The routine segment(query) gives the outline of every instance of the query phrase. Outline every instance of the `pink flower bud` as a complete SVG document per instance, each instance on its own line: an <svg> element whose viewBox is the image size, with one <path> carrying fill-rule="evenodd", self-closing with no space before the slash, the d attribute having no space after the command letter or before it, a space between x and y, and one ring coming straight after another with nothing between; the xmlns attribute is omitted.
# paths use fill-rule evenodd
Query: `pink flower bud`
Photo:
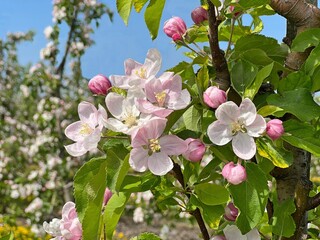
<svg viewBox="0 0 320 240"><path fill-rule="evenodd" d="M225 213L224 218L229 221L235 221L238 215L238 210L231 201L225 208Z"/></svg>
<svg viewBox="0 0 320 240"><path fill-rule="evenodd" d="M185 23L184 20L179 17L172 17L171 19L167 20L164 24L164 25L163 29L166 35L170 37L175 41L183 40L182 39L183 34L187 31L187 28Z"/></svg>
<svg viewBox="0 0 320 240"><path fill-rule="evenodd" d="M202 159L206 149L204 143L199 139L198 139L189 138L185 140L185 142L188 146L188 148L187 150L183 155L185 158L193 162L197 162L201 160Z"/></svg>
<svg viewBox="0 0 320 240"><path fill-rule="evenodd" d="M278 119L272 119L267 123L266 130L267 135L273 140L275 140L279 138L283 135L284 131L284 128L282 124L282 121Z"/></svg>
<svg viewBox="0 0 320 240"><path fill-rule="evenodd" d="M112 193L109 188L106 188L105 191L104 196L103 205L106 205L111 197L112 197Z"/></svg>
<svg viewBox="0 0 320 240"><path fill-rule="evenodd" d="M231 184L236 185L241 183L247 179L246 170L242 165L238 164L235 165L233 162L230 162L224 166L222 172L223 177Z"/></svg>
<svg viewBox="0 0 320 240"><path fill-rule="evenodd" d="M191 17L195 24L199 24L203 22L204 21L208 20L208 14L207 10L202 7L198 7L194 9L191 14Z"/></svg>
<svg viewBox="0 0 320 240"><path fill-rule="evenodd" d="M217 87L215 86L211 86L203 93L203 97L204 101L209 107L214 108L218 108L221 104L226 102L226 100L227 96L225 91L221 90Z"/></svg>
<svg viewBox="0 0 320 240"><path fill-rule="evenodd" d="M90 90L93 94L102 95L106 95L111 86L111 83L109 79L103 75L101 74L95 76L89 81L88 86Z"/></svg>

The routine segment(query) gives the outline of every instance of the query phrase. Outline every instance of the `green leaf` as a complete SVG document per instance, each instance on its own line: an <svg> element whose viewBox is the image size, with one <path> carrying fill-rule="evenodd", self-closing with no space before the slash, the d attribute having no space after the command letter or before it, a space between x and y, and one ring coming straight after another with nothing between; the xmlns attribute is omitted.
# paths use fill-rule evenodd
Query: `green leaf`
<svg viewBox="0 0 320 240"><path fill-rule="evenodd" d="M269 4L269 1L267 0L241 0L238 2L240 6L244 9L248 9L256 7L263 5Z"/></svg>
<svg viewBox="0 0 320 240"><path fill-rule="evenodd" d="M294 199L288 199L280 203L275 199L274 200L276 201L273 201L274 205L274 210L272 220L272 232L279 236L280 237L289 237L293 235L295 231L296 226L294 220L291 215L295 212L296 208L294 203Z"/></svg>
<svg viewBox="0 0 320 240"><path fill-rule="evenodd" d="M252 229L257 226L264 213L267 201L268 195L269 190L267 184L267 179L264 173L256 164L252 163L246 163L247 180L239 185L230 185L229 190L233 198L234 203L236 207L240 210L240 213L236 220L236 224L243 234L248 232Z"/></svg>
<svg viewBox="0 0 320 240"><path fill-rule="evenodd" d="M320 67L317 67L314 71L313 75L312 76L312 87L311 91L314 92L319 91L320 89L320 80L319 82L320 76Z"/></svg>
<svg viewBox="0 0 320 240"><path fill-rule="evenodd" d="M216 7L220 7L221 5L221 4L220 0L210 0L214 5Z"/></svg>
<svg viewBox="0 0 320 240"><path fill-rule="evenodd" d="M107 160L106 158L107 172L107 181L108 187L112 190L119 191L121 185L124 178L127 174L130 167L129 164L129 154L127 149L122 146L124 145L118 145L114 147L114 148L106 150Z"/></svg>
<svg viewBox="0 0 320 240"><path fill-rule="evenodd" d="M150 2L148 5L144 15L146 24L148 28L151 35L152 40L154 40L157 36L160 23L160 18L161 20L162 13L166 0L150 0Z"/></svg>
<svg viewBox="0 0 320 240"><path fill-rule="evenodd" d="M118 222L125 208L125 206L130 196L130 193L124 193L120 192L116 194L113 194L105 208L104 214L103 217L103 221L105 225L105 234L107 238L107 240L112 240L113 233L116 228Z"/></svg>
<svg viewBox="0 0 320 240"><path fill-rule="evenodd" d="M12 231L11 233L7 235L0 238L0 240L14 240L14 235Z"/></svg>
<svg viewBox="0 0 320 240"><path fill-rule="evenodd" d="M320 116L320 107L314 101L312 96L310 92L306 89L301 88L295 90L283 92L282 96L277 94L270 95L267 99L268 104L277 106L281 108L287 112L294 115L302 121L309 121L315 118Z"/></svg>
<svg viewBox="0 0 320 240"><path fill-rule="evenodd" d="M314 28L316 29L308 29L298 34L294 39L292 43L291 50L294 51L298 52L302 52L309 47L314 46L318 46L320 41L320 29L318 28Z"/></svg>
<svg viewBox="0 0 320 240"><path fill-rule="evenodd" d="M203 94L204 90L208 88L209 80L209 76L208 69L206 65L202 65L204 66L199 70L196 78L196 82L198 90L198 93L201 99L203 98Z"/></svg>
<svg viewBox="0 0 320 240"><path fill-rule="evenodd" d="M283 124L285 131L286 135L285 133L281 138L285 141L296 147L303 149L313 154L318 157L320 157L320 144L319 133L316 132L315 128L311 125L307 123L302 123L296 120L291 120L285 121Z"/></svg>
<svg viewBox="0 0 320 240"><path fill-rule="evenodd" d="M197 132L199 132L201 128L200 127L200 121L201 117L200 110L197 109L193 106L191 106L188 110L184 112L183 117L183 118L185 125L186 129Z"/></svg>
<svg viewBox="0 0 320 240"><path fill-rule="evenodd" d="M256 95L264 80L271 74L274 65L273 61L272 63L266 66L259 70L257 74L255 79L251 85L246 88L244 93L244 97L247 98L253 99L255 95Z"/></svg>
<svg viewBox="0 0 320 240"><path fill-rule="evenodd" d="M273 105L268 105L261 107L258 111L257 113L264 117L268 116L273 115L273 116L282 117L285 113L283 109Z"/></svg>
<svg viewBox="0 0 320 240"><path fill-rule="evenodd" d="M270 160L274 165L281 168L285 168L289 167L292 163L293 161L293 157L292 153L281 148L276 147L270 139L266 138L260 138L256 140L257 149L259 155Z"/></svg>
<svg viewBox="0 0 320 240"><path fill-rule="evenodd" d="M207 205L219 205L225 203L229 200L229 193L225 187L223 186L210 183L202 183L195 186L195 192L197 195L200 201Z"/></svg>
<svg viewBox="0 0 320 240"><path fill-rule="evenodd" d="M145 191L154 189L161 182L160 177L153 174L149 172L148 172L141 176L127 175L126 175L122 183L121 190L123 192L131 192L129 193L138 192L143 192Z"/></svg>
<svg viewBox="0 0 320 240"><path fill-rule="evenodd" d="M311 75L312 75L318 66L320 66L319 56L320 54L320 46L318 46L312 50L305 62L303 66L304 71L308 74Z"/></svg>
<svg viewBox="0 0 320 240"><path fill-rule="evenodd" d="M133 0L134 7L137 13L139 13L142 9L144 6L149 0Z"/></svg>
<svg viewBox="0 0 320 240"><path fill-rule="evenodd" d="M105 158L94 158L87 162L79 169L74 178L74 194L78 216L79 216L79 219L83 226L83 240L99 239L99 235L100 217L102 206L104 193L106 188L106 162L107 162Z"/></svg>
<svg viewBox="0 0 320 240"><path fill-rule="evenodd" d="M126 26L127 24L128 26L128 20L130 15L133 2L133 0L117 0L116 2L117 10L119 14L123 20Z"/></svg>
<svg viewBox="0 0 320 240"><path fill-rule="evenodd" d="M294 90L300 88L305 88L309 90L311 90L312 83L310 77L303 72L299 71L300 72L294 72L290 73L287 77L283 79L279 82L278 91L281 94L285 92L285 91L289 91Z"/></svg>
<svg viewBox="0 0 320 240"><path fill-rule="evenodd" d="M132 238L129 240L161 240L161 238L153 233L152 233L147 232L143 233L138 236Z"/></svg>
<svg viewBox="0 0 320 240"><path fill-rule="evenodd" d="M231 81L234 88L241 96L243 96L245 89L250 85L251 85L258 72L258 68L254 65L246 61L242 60L239 60L233 67L231 71Z"/></svg>

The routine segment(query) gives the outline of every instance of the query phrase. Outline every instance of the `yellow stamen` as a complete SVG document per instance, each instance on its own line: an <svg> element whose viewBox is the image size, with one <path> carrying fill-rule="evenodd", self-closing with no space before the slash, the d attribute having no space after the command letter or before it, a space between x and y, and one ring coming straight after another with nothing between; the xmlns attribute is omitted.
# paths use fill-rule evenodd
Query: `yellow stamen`
<svg viewBox="0 0 320 240"><path fill-rule="evenodd" d="M238 122L234 122L233 124L232 122L232 135L234 135L239 132L245 133L247 131L244 124Z"/></svg>
<svg viewBox="0 0 320 240"><path fill-rule="evenodd" d="M146 69L142 68L135 70L135 74L139 77L145 79L146 79L147 75L146 77Z"/></svg>
<svg viewBox="0 0 320 240"><path fill-rule="evenodd" d="M83 135L88 135L92 133L93 131L93 129L86 123L82 123L81 125L80 134Z"/></svg>
<svg viewBox="0 0 320 240"><path fill-rule="evenodd" d="M157 101L159 106L162 107L163 107L164 103L165 103L166 97L167 95L165 91L161 91L163 92L157 93L156 92L155 97Z"/></svg>
<svg viewBox="0 0 320 240"><path fill-rule="evenodd" d="M159 152L161 149L161 145L160 147L159 140L157 139L150 139L149 142L149 146L150 150L154 153L155 152Z"/></svg>
<svg viewBox="0 0 320 240"><path fill-rule="evenodd" d="M124 123L124 124L128 126L129 127L131 127L137 125L137 121L136 117L132 115L129 115L125 118Z"/></svg>

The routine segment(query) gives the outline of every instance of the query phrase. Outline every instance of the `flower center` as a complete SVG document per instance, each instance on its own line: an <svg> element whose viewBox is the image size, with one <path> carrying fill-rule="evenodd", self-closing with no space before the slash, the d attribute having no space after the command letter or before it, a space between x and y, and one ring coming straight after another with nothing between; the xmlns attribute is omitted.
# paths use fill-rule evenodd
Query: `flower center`
<svg viewBox="0 0 320 240"><path fill-rule="evenodd" d="M163 107L164 104L166 99L167 93L164 91L163 91L159 93L155 93L155 97L158 103L159 107Z"/></svg>
<svg viewBox="0 0 320 240"><path fill-rule="evenodd" d="M83 135L88 135L92 133L93 131L93 129L86 123L82 123L81 125L80 134Z"/></svg>
<svg viewBox="0 0 320 240"><path fill-rule="evenodd" d="M232 124L232 135L234 135L239 132L246 133L247 130L246 129L244 124L243 123L235 122L233 123Z"/></svg>
<svg viewBox="0 0 320 240"><path fill-rule="evenodd" d="M130 114L130 115L127 116L124 120L124 124L128 126L129 127L131 127L137 125L137 118L134 116Z"/></svg>
<svg viewBox="0 0 320 240"><path fill-rule="evenodd" d="M146 79L147 75L146 77L146 69L142 68L138 68L140 69L135 70L135 74L139 77L145 79Z"/></svg>
<svg viewBox="0 0 320 240"><path fill-rule="evenodd" d="M149 142L149 149L153 152L151 153L158 152L161 150L161 145L160 147L159 140L157 139L150 139Z"/></svg>

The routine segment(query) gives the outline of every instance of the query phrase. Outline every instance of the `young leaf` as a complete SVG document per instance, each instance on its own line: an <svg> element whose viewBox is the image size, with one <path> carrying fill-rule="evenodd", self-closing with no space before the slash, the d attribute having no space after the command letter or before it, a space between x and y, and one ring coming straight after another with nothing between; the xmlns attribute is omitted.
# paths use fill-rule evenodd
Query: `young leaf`
<svg viewBox="0 0 320 240"><path fill-rule="evenodd" d="M197 132L201 131L200 122L201 118L201 114L200 110L197 109L193 106L191 106L188 110L184 112L183 117L184 122L186 127L186 129Z"/></svg>
<svg viewBox="0 0 320 240"><path fill-rule="evenodd" d="M268 104L277 106L281 108L287 112L294 115L302 121L309 121L315 118L320 116L320 107L314 101L310 92L307 89L302 88L284 92L282 95L274 94L270 95L267 99Z"/></svg>
<svg viewBox="0 0 320 240"><path fill-rule="evenodd" d="M147 232L143 233L138 236L132 238L129 240L161 240L161 238L153 233L152 233Z"/></svg>
<svg viewBox="0 0 320 240"><path fill-rule="evenodd" d="M150 2L148 5L144 16L146 24L151 35L152 40L154 40L157 36L160 23L160 18L161 20L162 13L166 0L150 0Z"/></svg>
<svg viewBox="0 0 320 240"><path fill-rule="evenodd" d="M267 179L264 173L256 164L252 163L246 163L247 180L239 185L230 185L229 190L233 198L235 206L241 211L236 221L238 227L243 234L248 232L252 229L258 224L264 213L267 201L268 196L268 192Z"/></svg>
<svg viewBox="0 0 320 240"><path fill-rule="evenodd" d="M128 20L130 15L133 2L133 0L117 0L116 2L117 10L119 14L123 20L126 26L127 24L128 26Z"/></svg>
<svg viewBox="0 0 320 240"><path fill-rule="evenodd" d="M11 233L0 238L0 240L14 240L14 235L12 231Z"/></svg>
<svg viewBox="0 0 320 240"><path fill-rule="evenodd" d="M124 210L126 204L130 196L130 193L126 193L118 192L120 193L113 194L108 203L106 206L103 217L103 221L105 225L105 233L107 240L112 240L113 233Z"/></svg>
<svg viewBox="0 0 320 240"><path fill-rule="evenodd" d="M296 208L293 199L288 199L280 203L279 204L277 200L273 202L274 204L274 210L272 220L272 232L281 237L281 236L285 237L289 237L293 235L296 227L292 215L295 212Z"/></svg>
<svg viewBox="0 0 320 240"><path fill-rule="evenodd" d="M309 90L310 92L312 85L311 78L303 72L301 71L297 72L294 72L290 73L287 77L283 79L279 82L278 91L281 94L285 92L286 91L294 90L300 88L305 88Z"/></svg>
<svg viewBox="0 0 320 240"><path fill-rule="evenodd" d="M271 140L266 138L260 138L256 140L257 149L259 155L270 160L274 165L281 168L285 168L289 167L292 163L293 161L293 157L292 153L283 149L274 146Z"/></svg>
<svg viewBox="0 0 320 240"><path fill-rule="evenodd" d="M74 178L74 194L78 216L79 216L79 219L83 226L83 239L86 240L95 239L99 239L99 230L100 222L101 218L96 216L100 216L102 207L104 193L106 188L106 158L95 158L87 162L79 169Z"/></svg>
<svg viewBox="0 0 320 240"><path fill-rule="evenodd" d="M210 183L202 183L195 186L195 191L200 201L207 205L219 205L225 203L229 200L229 193L225 187L223 186Z"/></svg>
<svg viewBox="0 0 320 240"><path fill-rule="evenodd" d="M142 9L144 6L149 0L133 0L134 7L137 13L139 13Z"/></svg>
<svg viewBox="0 0 320 240"><path fill-rule="evenodd" d="M312 46L318 46L320 41L320 29L318 28L314 28L316 29L308 29L298 34L294 39L292 43L291 50L294 51L298 52L302 52L306 49Z"/></svg>

